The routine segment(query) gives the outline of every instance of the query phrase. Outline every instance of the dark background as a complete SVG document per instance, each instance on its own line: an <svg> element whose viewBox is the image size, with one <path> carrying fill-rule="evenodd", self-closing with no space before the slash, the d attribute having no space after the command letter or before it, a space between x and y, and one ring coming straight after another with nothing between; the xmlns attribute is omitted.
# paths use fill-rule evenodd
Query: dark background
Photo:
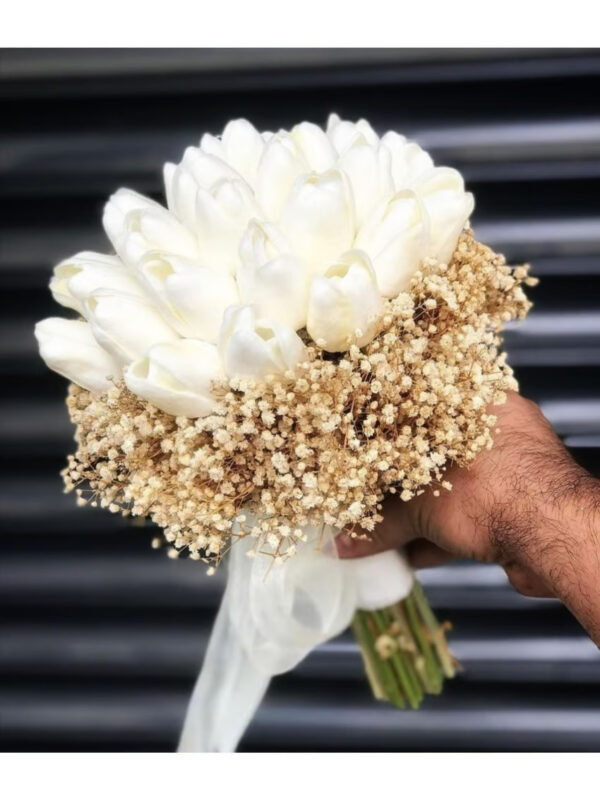
<svg viewBox="0 0 600 800"><path fill-rule="evenodd" d="M74 497L62 495L59 476L73 437L63 404L66 382L47 370L37 356L32 330L35 320L61 313L46 290L52 264L82 249L109 250L99 222L103 201L122 184L160 198L160 167L207 131L217 134L231 117L246 116L260 129L277 129L307 119L323 124L332 109L350 119L366 116L380 133L391 127L415 138L440 162L460 168L476 198L475 233L514 260L530 260L542 284L532 292L536 308L523 326L507 335L508 349L524 393L537 400L580 462L600 473L600 51L421 50L4 50L0 55L0 440L2 459L0 491L0 750L172 750L214 615L221 584L192 562L174 561L150 548L151 528L134 528L110 514L76 507ZM466 670L439 698L430 698L419 712L401 712L376 704L369 695L356 648L347 635L319 649L291 674L276 679L241 747L247 750L600 750L600 654L558 602L528 600L513 592L499 567L459 563L421 574L430 598L442 617L454 620L453 648Z"/></svg>

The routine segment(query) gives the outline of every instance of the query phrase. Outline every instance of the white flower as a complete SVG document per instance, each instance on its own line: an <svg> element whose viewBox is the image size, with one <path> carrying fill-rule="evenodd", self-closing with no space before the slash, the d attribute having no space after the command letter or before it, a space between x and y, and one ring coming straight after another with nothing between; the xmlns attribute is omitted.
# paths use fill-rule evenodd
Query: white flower
<svg viewBox="0 0 600 800"><path fill-rule="evenodd" d="M256 318L256 311L250 306L232 306L225 313L219 343L219 350L227 375L231 377L263 377L267 375L281 374L293 369L305 357L305 346L293 329L270 320Z"/></svg>
<svg viewBox="0 0 600 800"><path fill-rule="evenodd" d="M166 163L163 170L167 205L170 211L174 215L191 230L195 231L196 221L196 197L198 188L210 189L221 180L230 180L241 179L240 175L229 165L221 159L203 151L196 147L187 147L181 162L177 165L170 163Z"/></svg>
<svg viewBox="0 0 600 800"><path fill-rule="evenodd" d="M228 306L239 302L239 295L235 279L230 274L211 269L175 255L152 251L142 258L137 268L141 280L149 292L155 299L160 310L173 329L183 337L196 338L215 343L217 342L223 314Z"/></svg>
<svg viewBox="0 0 600 800"><path fill-rule="evenodd" d="M421 197L429 218L430 238L427 254L444 263L448 262L455 248L459 236L474 208L474 199L472 194L465 191L463 178L457 170L443 167L432 169L420 176L416 184L416 190Z"/></svg>
<svg viewBox="0 0 600 800"><path fill-rule="evenodd" d="M241 263L238 269L237 277L242 303L254 305L259 316L268 318L297 330L303 327L306 323L308 284L305 266L298 258L289 252L285 239L274 226L254 220L247 227L240 245L240 255Z"/></svg>
<svg viewBox="0 0 600 800"><path fill-rule="evenodd" d="M120 257L128 264L135 265L147 251L160 249L190 258L198 257L197 239L195 235L158 204L134 192L120 188L109 200L105 207L103 221L106 232Z"/></svg>
<svg viewBox="0 0 600 800"><path fill-rule="evenodd" d="M391 170L391 158L389 150L382 146L371 146L360 139L345 150L339 161L339 167L348 176L352 189L355 206L356 222L359 227L366 219L376 205L393 194L394 186Z"/></svg>
<svg viewBox="0 0 600 800"><path fill-rule="evenodd" d="M425 256L428 239L428 219L423 204L412 190L405 190L394 195L385 203L380 205L366 222L357 235L356 246L369 254L372 259L380 291L386 297L393 297L406 289L421 260Z"/></svg>
<svg viewBox="0 0 600 800"><path fill-rule="evenodd" d="M47 362L83 386L102 392L107 386L107 365L118 375L127 370L129 388L150 399L165 409L179 409L204 408L211 389L200 389L191 378L199 368L195 356L201 342L214 355L217 342L223 375L256 378L288 371L305 358L305 346L296 331L304 331L328 350L339 352L355 341L362 347L375 335L383 298L392 298L406 289L425 256L448 262L474 205L458 171L435 166L430 156L416 144L391 130L380 138L366 120L347 121L332 113L325 129L307 121L275 133L258 131L244 118L228 122L221 136L203 135L198 147L187 147L180 162L164 165L166 207L129 189L120 189L111 196L104 209L103 224L117 255L82 252L56 265L50 286L55 300L87 318L90 327L65 326L64 332L73 331L78 367L69 366L64 340L53 336L53 351ZM166 378L166 353L177 354L177 377Z"/></svg>
<svg viewBox="0 0 600 800"><path fill-rule="evenodd" d="M292 136L287 131L281 131L270 138L266 146L258 167L256 190L257 201L267 220L275 220L279 219L282 209L296 179L300 175L310 172L310 168L302 151Z"/></svg>
<svg viewBox="0 0 600 800"><path fill-rule="evenodd" d="M134 276L117 257L93 252L81 252L61 262L55 267L53 277L50 282L50 288L55 300L61 304L77 311L83 315L83 302L94 290L102 288L115 290L143 296L143 290Z"/></svg>
<svg viewBox="0 0 600 800"><path fill-rule="evenodd" d="M252 184L256 181L257 168L265 146L265 142L260 134L251 123L244 119L239 119L229 122L226 126L220 139L205 133L201 141L201 149L205 152L218 157L223 161L229 164L247 181Z"/></svg>
<svg viewBox="0 0 600 800"><path fill-rule="evenodd" d="M433 161L430 155L416 143L407 141L405 137L391 131L382 136L382 144L391 153L391 171L395 189L400 190L407 188L413 188L419 177L433 168Z"/></svg>
<svg viewBox="0 0 600 800"><path fill-rule="evenodd" d="M120 364L99 346L88 323L82 321L59 318L46 318L35 325L35 335L38 343L40 354L48 367L73 382L93 392L103 392L111 386L111 378L116 380L121 376Z"/></svg>
<svg viewBox="0 0 600 800"><path fill-rule="evenodd" d="M357 144L377 145L379 140L377 134L366 120L362 119L355 123L341 119L337 114L333 113L328 117L327 128L327 133L334 147L339 155L343 155L346 150Z"/></svg>
<svg viewBox="0 0 600 800"><path fill-rule="evenodd" d="M326 133L318 126L312 123L304 122L295 126L291 131L291 136L303 154L310 171L324 172L330 169L334 166L336 158L336 152Z"/></svg>
<svg viewBox="0 0 600 800"><path fill-rule="evenodd" d="M221 269L234 274L239 263L239 247L240 239L251 217L256 216L258 212L252 190L243 180L222 180L214 185L210 190L198 189L196 200L196 227L199 239L199 256L202 262L216 269Z"/></svg>
<svg viewBox="0 0 600 800"><path fill-rule="evenodd" d="M120 363L125 365L143 356L152 345L172 341L178 338L174 330L168 325L155 307L148 301L132 295L102 289L94 292L87 298L84 304L85 313L97 342Z"/></svg>
<svg viewBox="0 0 600 800"><path fill-rule="evenodd" d="M147 400L162 410L172 415L196 418L211 413L215 406L215 400L211 392L212 383L223 379L221 363L216 347L206 342L192 339L181 339L170 343L154 345L145 356L131 364L125 372L125 382L130 391Z"/></svg>
<svg viewBox="0 0 600 800"><path fill-rule="evenodd" d="M355 223L352 196L347 177L339 170L331 170L321 174L314 172L298 178L294 185L283 210L280 222L281 229L288 239L293 253L306 263L310 274L318 274L324 271L339 255L351 247L355 233Z"/></svg>
<svg viewBox="0 0 600 800"><path fill-rule="evenodd" d="M355 250L346 253L321 276L315 277L311 284L308 311L307 329L312 338L324 349L331 352L347 350L351 342L361 346L371 340L382 305L382 300L374 270L366 253Z"/></svg>

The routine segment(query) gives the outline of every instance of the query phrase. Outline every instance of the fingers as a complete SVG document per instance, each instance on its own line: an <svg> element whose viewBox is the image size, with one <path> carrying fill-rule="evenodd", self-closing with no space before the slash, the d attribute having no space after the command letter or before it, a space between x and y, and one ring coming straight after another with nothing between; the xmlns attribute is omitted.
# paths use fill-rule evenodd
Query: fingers
<svg viewBox="0 0 600 800"><path fill-rule="evenodd" d="M413 568L418 569L440 566L456 557L452 554L426 539L417 539L407 544L405 552L410 564Z"/></svg>
<svg viewBox="0 0 600 800"><path fill-rule="evenodd" d="M544 581L528 568L519 565L514 563L504 565L504 569L511 584L519 593L527 597L546 598L550 598L556 596Z"/></svg>
<svg viewBox="0 0 600 800"><path fill-rule="evenodd" d="M359 558L392 549L399 549L419 535L415 529L406 503L393 496L385 501L382 513L383 521L378 524L368 539L352 538L348 532L342 532L336 539L337 550L340 558Z"/></svg>

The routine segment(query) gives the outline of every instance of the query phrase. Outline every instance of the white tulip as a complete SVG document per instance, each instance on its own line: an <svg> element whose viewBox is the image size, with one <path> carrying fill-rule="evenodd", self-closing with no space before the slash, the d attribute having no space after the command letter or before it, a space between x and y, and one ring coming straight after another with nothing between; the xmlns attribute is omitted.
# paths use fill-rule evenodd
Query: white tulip
<svg viewBox="0 0 600 800"><path fill-rule="evenodd" d="M298 330L306 325L306 311L308 291L306 269L303 263L287 249L286 242L274 226L254 220L249 223L240 243L240 265L238 269L237 278L242 303L253 305L260 317L265 317Z"/></svg>
<svg viewBox="0 0 600 800"><path fill-rule="evenodd" d="M356 247L366 251L371 258L375 271L379 288L384 297L393 297L407 289L411 279L425 255L428 238L428 225L427 212L415 193L409 189L397 193L386 203L381 204L362 227L356 238Z"/></svg>
<svg viewBox="0 0 600 800"><path fill-rule="evenodd" d="M346 149L338 162L338 166L348 176L352 189L355 205L357 227L362 224L376 205L393 194L394 188L391 171L391 158L389 150L384 147L370 145L363 141L359 141Z"/></svg>
<svg viewBox="0 0 600 800"><path fill-rule="evenodd" d="M206 152L218 157L232 166L250 185L254 185L258 165L264 149L265 143L261 135L250 122L244 119L238 119L229 122L226 126L220 139L205 133L201 141L201 149Z"/></svg>
<svg viewBox="0 0 600 800"><path fill-rule="evenodd" d="M233 306L226 310L223 320L219 344L219 350L227 375L231 377L240 377L259 378L268 375L280 374L292 369L305 358L306 349L302 341L293 329L270 320L257 319L255 310L250 306Z"/></svg>
<svg viewBox="0 0 600 800"><path fill-rule="evenodd" d="M182 336L217 343L223 313L228 306L239 302L239 296L235 279L227 273L214 270L177 256L159 252L149 252L140 261L137 268L140 279L151 295L153 295L163 315L176 332Z"/></svg>
<svg viewBox="0 0 600 800"><path fill-rule="evenodd" d="M474 198L472 194L465 192L463 179L459 172L450 168L441 167L432 169L420 177L416 184L416 190L421 197L429 218L430 232L430 239L427 254L444 263L449 261L456 247L458 239L474 208Z"/></svg>
<svg viewBox="0 0 600 800"><path fill-rule="evenodd" d="M414 188L415 182L425 173L431 170L433 166L433 161L430 155L414 142L408 142L405 137L391 131L382 136L382 143L389 151L391 155L391 169L395 190L399 191L408 188Z"/></svg>
<svg viewBox="0 0 600 800"><path fill-rule="evenodd" d="M35 325L35 334L41 356L49 368L76 384L95 393L103 392L112 385L111 379L117 379L122 375L119 363L110 356L96 341L89 324L83 321L58 318L46 318Z"/></svg>
<svg viewBox="0 0 600 800"><path fill-rule="evenodd" d="M116 249L123 236L124 230L124 220L131 211L148 210L153 211L164 210L158 203L132 190L121 188L112 194L104 208L103 215L103 225L108 238Z"/></svg>
<svg viewBox="0 0 600 800"><path fill-rule="evenodd" d="M352 194L347 177L339 170L331 170L322 174L312 173L297 179L283 210L280 222L280 228L289 240L292 252L306 264L310 274L321 274L342 253L349 249L352 245L355 233L355 218Z"/></svg>
<svg viewBox="0 0 600 800"><path fill-rule="evenodd" d="M316 343L328 352L346 351L352 343L363 346L372 340L376 330L377 320L382 308L382 298L377 286L377 281L374 269L366 253L355 250L346 253L321 276L315 277L311 284L308 311L307 331Z"/></svg>
<svg viewBox="0 0 600 800"><path fill-rule="evenodd" d="M378 136L368 122L362 118L355 123L350 121L342 120L337 114L333 113L329 117L327 123L327 134L335 149L340 156L348 149L357 144L362 144L377 145L379 140Z"/></svg>
<svg viewBox="0 0 600 800"><path fill-rule="evenodd" d="M217 348L209 343L192 339L181 339L174 342L155 345L151 347L146 355L129 366L124 375L125 382L130 391L169 414L194 418L210 414L214 409L216 402L211 390L213 383L224 378Z"/></svg>
<svg viewBox="0 0 600 800"><path fill-rule="evenodd" d="M90 323L93 333L98 343L118 361L122 364L127 364L140 358L154 344L172 341L178 338L174 330L168 325L155 307L148 301L133 295L105 290L97 290L88 297L84 304L85 315Z"/></svg>
<svg viewBox="0 0 600 800"><path fill-rule="evenodd" d="M118 257L85 251L77 254L59 263L54 269L53 277L50 282L50 288L54 299L62 305L73 309L84 315L83 300L98 288L112 289L142 296L144 292L138 282Z"/></svg>
<svg viewBox="0 0 600 800"><path fill-rule="evenodd" d="M268 220L278 220L286 200L297 177L301 174L311 172L308 163L302 151L290 134L285 131L280 131L269 139L259 164L256 185L256 193L258 204Z"/></svg>
<svg viewBox="0 0 600 800"><path fill-rule="evenodd" d="M304 122L297 125L291 130L290 135L302 152L311 171L322 172L331 169L334 165L336 158L336 153L329 139L323 129L312 123Z"/></svg>
<svg viewBox="0 0 600 800"><path fill-rule="evenodd" d="M240 175L228 164L220 158L210 154L196 147L188 147L185 152L182 161L177 165L170 163L165 164L163 172L164 176L165 190L168 208L176 217L192 231L196 230L196 196L199 188L210 189L219 181L242 179Z"/></svg>
<svg viewBox="0 0 600 800"><path fill-rule="evenodd" d="M127 264L134 265L149 250L164 250L191 258L197 257L198 251L196 237L190 231L162 206L126 190L120 190L109 199L105 207L103 221L107 233L118 254ZM138 207L131 207L135 200L132 195L146 201L146 205Z"/></svg>
<svg viewBox="0 0 600 800"><path fill-rule="evenodd" d="M251 217L256 216L258 212L252 191L244 181L238 180L232 181L224 180L215 184L211 190L199 189L196 201L196 216L199 241L200 261L214 268L235 274L239 263L239 245L240 239Z"/></svg>

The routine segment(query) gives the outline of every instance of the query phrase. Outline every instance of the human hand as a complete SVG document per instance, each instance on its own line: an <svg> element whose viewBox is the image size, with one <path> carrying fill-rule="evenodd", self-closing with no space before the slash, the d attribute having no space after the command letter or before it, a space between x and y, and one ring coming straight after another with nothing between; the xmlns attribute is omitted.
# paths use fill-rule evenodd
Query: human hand
<svg viewBox="0 0 600 800"><path fill-rule="evenodd" d="M452 491L427 489L423 494L407 503L392 495L384 502L383 519L368 540L341 534L336 541L341 558L361 557L388 549L404 547L412 565L417 568L439 565L453 558L468 558L501 564L514 588L523 594L537 597L556 596L568 606L599 646L600 638L600 482L575 463L536 404L511 391L505 404L491 409L498 419L493 449L481 453L469 468L450 467L445 476L453 485Z"/></svg>

